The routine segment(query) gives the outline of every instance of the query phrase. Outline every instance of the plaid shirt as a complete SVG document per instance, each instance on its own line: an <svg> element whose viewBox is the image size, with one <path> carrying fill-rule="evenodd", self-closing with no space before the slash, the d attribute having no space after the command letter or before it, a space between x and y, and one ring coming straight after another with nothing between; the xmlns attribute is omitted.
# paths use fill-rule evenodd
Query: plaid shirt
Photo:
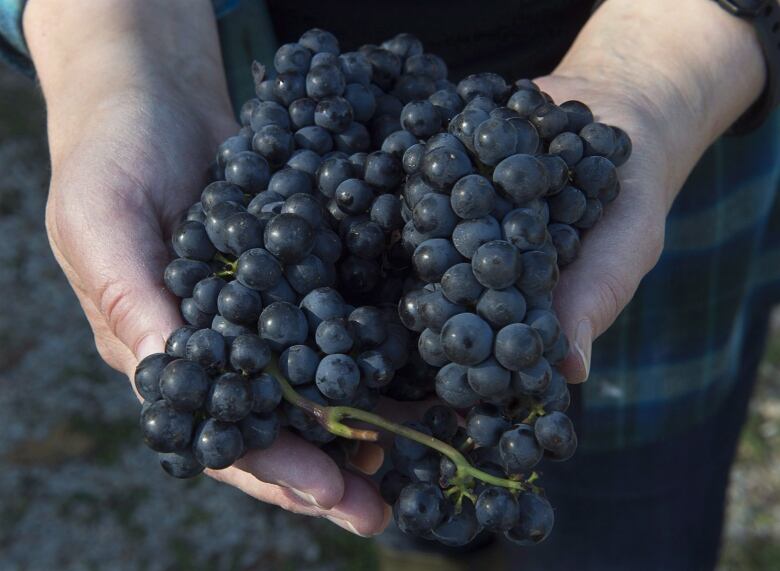
<svg viewBox="0 0 780 571"><path fill-rule="evenodd" d="M747 357L760 349L748 333L759 323L765 323L780 293L780 109L756 132L737 138L723 137L710 148L690 176L673 207L667 221L665 249L657 266L645 277L634 298L615 323L594 345L591 378L578 393L581 413L582 448L586 451L611 450L648 444L673 436L713 416L740 378L739 369ZM275 44L271 23L262 1L215 0L215 7L224 15L219 24L227 76L236 109L254 93L247 69L253 58L270 64ZM20 29L22 0L0 0L0 36L5 36L5 58L29 66Z"/></svg>

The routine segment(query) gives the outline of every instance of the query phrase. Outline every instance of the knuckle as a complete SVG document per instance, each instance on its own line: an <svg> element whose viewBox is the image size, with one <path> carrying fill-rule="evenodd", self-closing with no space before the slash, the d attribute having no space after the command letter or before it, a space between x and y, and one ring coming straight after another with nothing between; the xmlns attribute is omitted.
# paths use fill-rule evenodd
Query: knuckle
<svg viewBox="0 0 780 571"><path fill-rule="evenodd" d="M610 325L630 300L635 289L626 285L625 281L612 272L603 272L594 285L598 303L598 307L601 314L597 320L600 326L599 329L603 330Z"/></svg>
<svg viewBox="0 0 780 571"><path fill-rule="evenodd" d="M135 310L131 287L125 282L118 280L113 280L103 284L96 289L96 303L100 312L103 316L110 331L114 335L121 338L119 334L123 326L132 316Z"/></svg>

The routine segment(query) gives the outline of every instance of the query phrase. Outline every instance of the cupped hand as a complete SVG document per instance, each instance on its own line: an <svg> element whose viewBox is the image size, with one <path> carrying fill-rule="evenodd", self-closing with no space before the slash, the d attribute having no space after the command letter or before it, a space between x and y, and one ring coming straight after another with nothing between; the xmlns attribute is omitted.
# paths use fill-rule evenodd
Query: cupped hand
<svg viewBox="0 0 780 571"><path fill-rule="evenodd" d="M628 81L571 75L564 73L539 78L536 83L559 104L573 99L586 103L592 110L596 121L619 127L628 133L632 140L633 150L630 159L618 169L621 192L617 199L605 207L602 219L584 235L579 256L572 264L564 268L554 294L554 304L563 328L570 341L570 353L560 367L569 382L583 382L589 375L592 342L609 327L632 298L642 278L655 266L663 249L665 220L673 198L683 181L694 165L696 157L683 155L671 156L666 134L675 115L675 110L661 107L639 88Z"/></svg>
<svg viewBox="0 0 780 571"><path fill-rule="evenodd" d="M205 171L220 141L238 130L225 97L214 97L211 105L197 105L183 91L162 82L151 87L114 93L92 105L62 143L53 151L53 169L46 219L52 249L80 300L95 335L95 342L102 357L113 367L132 377L137 362L148 354L163 351L166 336L182 323L176 299L166 291L162 279L164 268L171 258L170 236L186 209L196 201L206 181ZM389 519L385 506L372 485L360 476L340 470L330 458L314 446L289 433L283 433L270 450L250 452L230 469L208 472L213 478L237 487L253 497L297 513L326 517L344 528L361 535L372 535L383 529Z"/></svg>

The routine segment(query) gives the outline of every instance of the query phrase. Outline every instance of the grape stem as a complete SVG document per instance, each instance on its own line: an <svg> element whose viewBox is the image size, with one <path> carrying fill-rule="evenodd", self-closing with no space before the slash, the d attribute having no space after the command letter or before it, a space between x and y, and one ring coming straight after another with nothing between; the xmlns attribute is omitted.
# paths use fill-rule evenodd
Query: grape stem
<svg viewBox="0 0 780 571"><path fill-rule="evenodd" d="M464 455L454 447L433 437L403 425L390 421L379 415L363 410L346 406L324 406L314 402L298 394L279 370L275 360L264 370L276 378L280 385L283 397L285 401L308 412L322 426L331 433L344 438L376 442L380 435L374 430L357 428L346 425L342 421L346 419L356 420L374 426L416 442L435 450L450 459L456 467L456 474L451 480L452 485L463 489L470 486L473 480L479 480L488 484L520 492L529 490L532 486L523 481L500 478L472 466Z"/></svg>

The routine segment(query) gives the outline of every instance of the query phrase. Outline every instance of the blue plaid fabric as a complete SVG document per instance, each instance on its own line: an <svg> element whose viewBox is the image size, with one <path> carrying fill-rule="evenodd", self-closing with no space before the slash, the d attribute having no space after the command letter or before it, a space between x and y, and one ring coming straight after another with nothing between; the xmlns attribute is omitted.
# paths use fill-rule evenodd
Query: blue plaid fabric
<svg viewBox="0 0 780 571"><path fill-rule="evenodd" d="M661 440L703 422L720 407L739 379L740 366L755 341L745 331L758 320L766 320L780 293L780 113L775 113L759 130L745 137L722 137L706 153L689 178L673 206L667 223L665 249L657 266L645 277L636 295L610 330L594 344L591 377L581 390L583 449L599 450L635 446Z"/></svg>

